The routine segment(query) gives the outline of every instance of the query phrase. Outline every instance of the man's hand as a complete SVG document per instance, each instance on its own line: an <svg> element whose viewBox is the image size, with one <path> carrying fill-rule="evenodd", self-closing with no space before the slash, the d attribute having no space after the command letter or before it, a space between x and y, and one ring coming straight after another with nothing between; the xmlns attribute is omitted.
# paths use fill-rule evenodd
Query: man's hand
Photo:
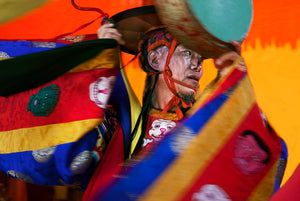
<svg viewBox="0 0 300 201"><path fill-rule="evenodd" d="M114 27L114 24L103 24L98 30L97 34L99 39L105 39L103 38L112 39L116 39L120 46L121 45L125 45L125 41L122 39L122 35L116 28L112 28Z"/></svg>
<svg viewBox="0 0 300 201"><path fill-rule="evenodd" d="M232 45L235 47L235 51L231 51L226 53L222 55L218 58L214 59L214 63L216 68L219 70L221 70L225 68L226 67L230 66L236 59L240 57L241 49L241 44L237 41L232 41Z"/></svg>

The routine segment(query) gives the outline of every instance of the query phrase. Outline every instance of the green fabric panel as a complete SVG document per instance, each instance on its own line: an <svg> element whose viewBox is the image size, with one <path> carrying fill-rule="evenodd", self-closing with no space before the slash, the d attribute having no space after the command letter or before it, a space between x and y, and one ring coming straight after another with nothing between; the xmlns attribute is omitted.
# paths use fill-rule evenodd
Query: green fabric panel
<svg viewBox="0 0 300 201"><path fill-rule="evenodd" d="M65 73L79 64L92 58L97 55L103 50L116 47L118 45L115 39L99 39L97 40L93 40L76 43L55 49L17 57L0 61L0 96L7 96L24 91L37 87L50 81Z"/></svg>

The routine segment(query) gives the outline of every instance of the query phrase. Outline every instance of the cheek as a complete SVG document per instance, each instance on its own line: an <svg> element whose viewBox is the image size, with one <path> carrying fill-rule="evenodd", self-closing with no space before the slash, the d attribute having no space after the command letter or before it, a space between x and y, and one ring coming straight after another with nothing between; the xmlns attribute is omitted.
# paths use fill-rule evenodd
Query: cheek
<svg viewBox="0 0 300 201"><path fill-rule="evenodd" d="M183 77L184 77L185 71L187 64L185 60L183 59L177 58L179 59L172 59L170 63L169 67L172 72L173 78L175 79L179 79Z"/></svg>
<svg viewBox="0 0 300 201"><path fill-rule="evenodd" d="M162 71L161 72L165 70L165 68L167 57L164 57L160 59L159 62L159 69L156 70Z"/></svg>
<svg viewBox="0 0 300 201"><path fill-rule="evenodd" d="M203 72L203 67L201 63L200 76L200 78L202 78Z"/></svg>

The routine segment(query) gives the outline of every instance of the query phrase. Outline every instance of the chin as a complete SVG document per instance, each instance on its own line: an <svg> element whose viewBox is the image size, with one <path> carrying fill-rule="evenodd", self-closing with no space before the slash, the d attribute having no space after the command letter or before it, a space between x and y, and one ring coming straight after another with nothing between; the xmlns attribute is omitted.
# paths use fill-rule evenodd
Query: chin
<svg viewBox="0 0 300 201"><path fill-rule="evenodd" d="M183 99L186 103L194 103L195 101L195 93L193 90L189 92L178 92L179 97Z"/></svg>

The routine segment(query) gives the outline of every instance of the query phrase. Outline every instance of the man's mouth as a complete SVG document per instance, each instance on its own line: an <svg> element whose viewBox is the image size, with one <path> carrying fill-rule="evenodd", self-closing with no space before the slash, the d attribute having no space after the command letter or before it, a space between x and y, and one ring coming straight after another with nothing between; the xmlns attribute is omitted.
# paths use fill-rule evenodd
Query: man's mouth
<svg viewBox="0 0 300 201"><path fill-rule="evenodd" d="M199 84L200 76L194 75L190 75L186 77L188 78L187 79L190 84L188 84L192 87L197 88L199 87Z"/></svg>
<svg viewBox="0 0 300 201"><path fill-rule="evenodd" d="M191 79L197 81L198 83L200 79L201 78L195 75L190 75L192 76L188 76L188 79Z"/></svg>

